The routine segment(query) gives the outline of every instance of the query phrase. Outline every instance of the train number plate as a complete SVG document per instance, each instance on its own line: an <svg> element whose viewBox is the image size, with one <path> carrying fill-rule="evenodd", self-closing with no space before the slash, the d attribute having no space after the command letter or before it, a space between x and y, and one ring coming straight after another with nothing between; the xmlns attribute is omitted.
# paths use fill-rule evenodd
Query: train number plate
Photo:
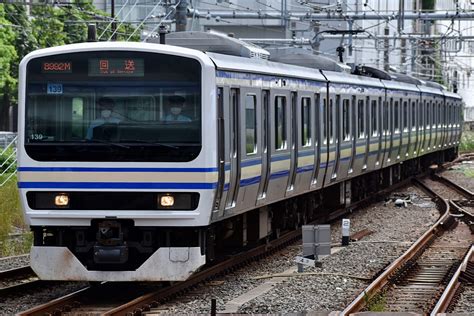
<svg viewBox="0 0 474 316"><path fill-rule="evenodd" d="M47 86L47 94L63 94L63 86L62 84L58 84L48 83Z"/></svg>

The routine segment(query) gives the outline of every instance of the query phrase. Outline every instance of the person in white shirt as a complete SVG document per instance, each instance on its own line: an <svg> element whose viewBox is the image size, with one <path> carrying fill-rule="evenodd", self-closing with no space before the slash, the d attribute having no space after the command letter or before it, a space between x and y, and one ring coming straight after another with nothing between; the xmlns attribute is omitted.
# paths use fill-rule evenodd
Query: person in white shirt
<svg viewBox="0 0 474 316"><path fill-rule="evenodd" d="M88 129L86 139L91 140L94 135L94 128L98 127L105 124L118 124L121 120L118 118L113 116L115 103L112 98L103 97L98 100L97 104L101 112L101 116L93 121L91 123Z"/></svg>
<svg viewBox="0 0 474 316"><path fill-rule="evenodd" d="M169 97L170 113L165 116L164 119L165 122L190 122L192 121L188 116L181 114L183 110L185 101L185 97L178 95L174 95Z"/></svg>

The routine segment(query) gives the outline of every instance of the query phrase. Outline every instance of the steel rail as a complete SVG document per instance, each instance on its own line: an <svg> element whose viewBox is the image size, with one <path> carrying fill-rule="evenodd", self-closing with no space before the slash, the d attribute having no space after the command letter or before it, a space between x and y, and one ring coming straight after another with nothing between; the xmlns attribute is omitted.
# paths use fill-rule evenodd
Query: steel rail
<svg viewBox="0 0 474 316"><path fill-rule="evenodd" d="M162 302L187 290L206 280L211 279L228 271L240 267L253 260L270 254L297 239L301 237L301 230L297 229L286 233L279 238L263 245L258 246L208 268L193 275L188 280L181 282L177 282L155 291L141 296L124 304L111 309L108 311L101 311L101 315L138 315L149 310L157 306ZM80 305L81 297L87 296L88 291L92 288L88 287L47 303L30 309L17 314L22 316L27 315L43 315L46 313L57 313L66 312ZM409 178L380 191L360 201L355 202L348 206L342 208L333 212L323 219L326 221L331 221L355 209L366 206L373 199L393 191L410 183L411 179ZM307 225L320 223L321 219L317 219Z"/></svg>
<svg viewBox="0 0 474 316"><path fill-rule="evenodd" d="M460 285L459 277L463 271L465 271L469 261L470 261L474 253L474 245L472 245L466 255L463 261L454 274L443 293L438 302L432 311L430 315L435 316L440 313L445 313L456 293Z"/></svg>
<svg viewBox="0 0 474 316"><path fill-rule="evenodd" d="M416 257L418 253L424 249L432 240L436 238L438 233L449 220L451 216L449 212L450 207L447 201L443 199L432 190L417 179L413 179L414 184L429 194L434 200L442 214L436 223L429 228L407 251L388 266L381 275L374 280L363 292L342 311L341 315L349 315L360 311L367 304L367 297L371 298L389 283L391 276L410 260Z"/></svg>
<svg viewBox="0 0 474 316"><path fill-rule="evenodd" d="M474 200L474 193L467 189L450 180L443 176L438 174L435 174L432 176L434 180L438 181L448 186L456 191L462 195L467 199L472 200Z"/></svg>
<svg viewBox="0 0 474 316"><path fill-rule="evenodd" d="M11 278L25 276L34 276L35 274L31 268L30 266L24 266L20 267L7 270L1 271L0 272L0 280L6 279L7 278Z"/></svg>
<svg viewBox="0 0 474 316"><path fill-rule="evenodd" d="M15 315L19 316L34 315L40 316L45 315L60 315L63 311L67 311L67 306L73 306L77 305L77 301L80 296L84 295L87 291L91 290L91 287L87 287L82 289L51 301L41 305L39 305L25 311L20 312Z"/></svg>

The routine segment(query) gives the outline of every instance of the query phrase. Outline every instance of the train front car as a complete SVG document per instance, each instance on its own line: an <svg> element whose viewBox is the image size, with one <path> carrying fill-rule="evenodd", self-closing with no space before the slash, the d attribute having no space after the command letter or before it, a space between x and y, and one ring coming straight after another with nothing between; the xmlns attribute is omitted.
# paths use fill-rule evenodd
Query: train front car
<svg viewBox="0 0 474 316"><path fill-rule="evenodd" d="M25 216L34 234L34 244L31 251L31 266L41 279L54 280L123 281L169 281L184 280L205 263L204 232L209 223L217 177L216 156L215 69L210 59L198 51L170 46L139 43L87 43L40 50L26 56L20 66L18 184Z"/></svg>

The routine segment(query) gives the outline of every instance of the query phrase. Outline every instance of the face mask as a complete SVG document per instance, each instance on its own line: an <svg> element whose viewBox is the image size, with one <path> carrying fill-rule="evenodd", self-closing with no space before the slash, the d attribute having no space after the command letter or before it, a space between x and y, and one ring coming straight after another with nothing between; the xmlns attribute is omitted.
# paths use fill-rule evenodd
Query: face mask
<svg viewBox="0 0 474 316"><path fill-rule="evenodd" d="M171 109L170 110L173 115L179 115L181 112L181 108L179 107L171 107Z"/></svg>
<svg viewBox="0 0 474 316"><path fill-rule="evenodd" d="M110 110L102 110L101 113L102 117L107 118L109 118L111 115L112 111Z"/></svg>

